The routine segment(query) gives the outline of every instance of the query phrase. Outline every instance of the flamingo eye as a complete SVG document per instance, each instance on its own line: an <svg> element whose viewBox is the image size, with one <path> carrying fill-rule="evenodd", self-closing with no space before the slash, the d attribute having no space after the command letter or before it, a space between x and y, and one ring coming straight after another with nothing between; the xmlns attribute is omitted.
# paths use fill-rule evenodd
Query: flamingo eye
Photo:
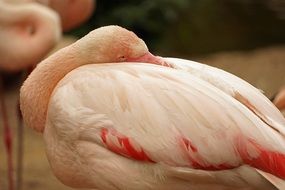
<svg viewBox="0 0 285 190"><path fill-rule="evenodd" d="M122 55L123 56L119 56L118 59L120 62L126 61L126 56Z"/></svg>

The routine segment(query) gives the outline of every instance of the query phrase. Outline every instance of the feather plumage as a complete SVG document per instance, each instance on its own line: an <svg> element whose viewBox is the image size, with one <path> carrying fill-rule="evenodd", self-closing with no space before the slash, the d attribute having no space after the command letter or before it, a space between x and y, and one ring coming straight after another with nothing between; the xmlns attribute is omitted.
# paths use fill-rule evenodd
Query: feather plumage
<svg viewBox="0 0 285 190"><path fill-rule="evenodd" d="M156 163L172 168L177 168L213 170L231 169L246 164L252 164L249 160L260 159L267 160L260 157L261 153L259 146L268 152L277 152L284 156L285 149L283 136L265 123L254 113L233 97L206 81L190 74L186 71L140 63L123 64L102 64L83 66L72 71L58 84L52 96L49 106L46 131L53 129L53 136L60 136L60 142L67 147L72 138L73 146L76 150L76 144L83 142L104 149L102 157L79 156L74 158L84 162L98 162L108 155L125 162L131 162L135 165L144 165L148 174L150 167ZM143 159L138 159L127 146L131 146L131 149L141 153ZM272 170L267 171L284 178L283 171ZM266 170L265 166L261 164L254 167ZM94 150L86 150L82 154L91 154ZM158 175L163 178L169 178L168 174ZM51 144L48 132L45 139ZM216 183L225 186L223 179ZM48 151L49 157L54 157L53 153ZM270 165L270 154L266 163ZM108 169L104 175L110 176ZM159 171L169 171L160 168ZM132 169L137 166L128 166ZM92 175L93 169L89 168ZM57 169L57 164L53 167Z"/></svg>

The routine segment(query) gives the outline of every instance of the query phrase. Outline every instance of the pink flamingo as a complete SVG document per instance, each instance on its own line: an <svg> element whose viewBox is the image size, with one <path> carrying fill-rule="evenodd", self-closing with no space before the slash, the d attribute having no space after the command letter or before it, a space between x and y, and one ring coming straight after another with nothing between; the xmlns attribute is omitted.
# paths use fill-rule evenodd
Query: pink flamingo
<svg viewBox="0 0 285 190"><path fill-rule="evenodd" d="M68 31L75 28L79 26L89 18L92 14L94 10L95 6L95 0L12 0L12 2L17 3L23 3L36 2L46 6L49 7L55 11L60 15L62 27L63 31ZM11 2L11 0L5 0L3 1Z"/></svg>
<svg viewBox="0 0 285 190"><path fill-rule="evenodd" d="M70 0L51 1L39 0L2 0L1 6L3 10L2 21L5 25L7 30L0 34L0 39L5 38L14 40L12 42L0 44L0 54L4 59L0 61L0 69L7 71L12 71L12 72L20 70L30 65L34 65L38 63L54 45L58 41L61 34L61 29L59 23L61 23L63 30L67 31L78 26L90 17L94 9L94 0L82 0L78 1ZM18 135L17 178L16 188L20 190L22 181L22 151L23 131L21 118L21 114L18 115L19 120ZM45 5L55 10L60 15L61 22L59 22L58 17L54 12L40 5L40 4ZM6 142L10 142L7 145L12 143L11 133L8 129L7 131L7 138ZM31 48L26 48L21 44L29 44ZM27 71L23 78L25 78L30 71ZM3 107L3 114L5 113L5 107ZM16 17L10 17L11 14L15 15ZM16 48L19 51L12 51ZM5 105L4 99L3 101L3 106ZM49 16L51 20L47 20ZM11 34L7 32L11 30ZM13 181L10 177L10 182ZM4 3L10 3L10 5Z"/></svg>
<svg viewBox="0 0 285 190"><path fill-rule="evenodd" d="M15 4L5 3L0 1L0 25L1 23L0 38L1 43L0 46L0 70L8 72L13 72L20 71L34 65L42 60L45 55L50 51L59 40L61 36L61 30L59 18L54 12L49 10L49 9L34 3L22 4L13 5ZM29 45L27 49L27 44Z"/></svg>
<svg viewBox="0 0 285 190"><path fill-rule="evenodd" d="M132 32L117 26L108 26L97 29L70 46L60 50L40 63L23 84L20 93L20 104L24 122L30 127L43 134L47 150L47 156L54 174L66 185L76 188L88 188L104 190L122 189L127 190L145 190L252 189L275 189L274 185L281 187L283 184L281 179L285 179L285 149L284 130L285 120L275 106L255 88L240 78L219 69L182 59L157 57L148 52L146 44Z"/></svg>
<svg viewBox="0 0 285 190"><path fill-rule="evenodd" d="M0 1L0 28L1 26L0 35L0 70L7 72L17 72L32 66L43 59L43 58L53 47L60 38L61 34L60 22L58 16L52 11L44 7L34 3L16 5ZM1 112L3 117L4 135L5 142L7 149L8 163L9 190L13 189L13 180L12 151L12 141L11 130L9 126L5 105L4 96L3 98L4 90L2 84L2 78L1 80L0 100L1 102ZM18 138L19 136L18 153L18 174L21 173L21 157L22 147L21 143L22 135L22 128L19 124ZM18 180L17 187L21 180L18 175Z"/></svg>

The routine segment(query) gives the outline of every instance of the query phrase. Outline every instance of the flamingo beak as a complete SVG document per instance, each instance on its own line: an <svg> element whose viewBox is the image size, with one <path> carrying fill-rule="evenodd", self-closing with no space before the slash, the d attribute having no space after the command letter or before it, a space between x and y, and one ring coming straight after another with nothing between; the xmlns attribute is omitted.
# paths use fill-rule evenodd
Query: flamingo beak
<svg viewBox="0 0 285 190"><path fill-rule="evenodd" d="M150 63L164 66L169 67L173 67L170 64L166 63L166 62L162 57L156 56L155 56L149 52L139 57L135 58L130 58L126 61L133 62L139 62Z"/></svg>

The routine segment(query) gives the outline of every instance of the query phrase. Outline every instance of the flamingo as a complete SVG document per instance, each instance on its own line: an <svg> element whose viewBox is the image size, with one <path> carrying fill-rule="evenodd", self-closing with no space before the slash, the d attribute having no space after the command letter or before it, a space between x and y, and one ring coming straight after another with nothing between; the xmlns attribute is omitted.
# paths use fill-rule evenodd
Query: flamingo
<svg viewBox="0 0 285 190"><path fill-rule="evenodd" d="M106 26L94 30L73 44L58 51L40 63L23 84L20 91L20 107L26 125L43 134L46 145L46 153L55 176L63 183L74 188L84 188L102 190L151 190L246 189L274 189L282 187L285 176L285 162L284 119L278 110L260 91L241 79L224 71L198 63L176 58L165 58L152 55L144 42L132 32L118 26Z"/></svg>
<svg viewBox="0 0 285 190"><path fill-rule="evenodd" d="M50 8L58 13L61 19L61 23L63 31L68 31L77 27L87 20L88 19L89 19L93 12L95 7L95 1L93 0L3 0L5 1L15 3L28 3L33 2L38 3L42 5L44 5Z"/></svg>
<svg viewBox="0 0 285 190"><path fill-rule="evenodd" d="M78 1L70 0L51 1L41 0L1 0L0 10L3 15L0 15L0 25L2 24L1 28L5 29L0 32L1 43L9 39L9 43L0 44L0 53L1 57L0 64L0 69L3 71L13 72L21 70L30 66L24 73L22 78L25 79L27 75L33 67L32 65L37 64L51 49L59 40L61 35L61 30L68 31L80 25L90 17L94 9L94 0L82 0ZM17 172L17 178L16 189L21 189L22 169L22 155L23 129L20 111L18 115L18 133ZM12 147L12 137L7 120L6 115L5 101L1 99L2 105L3 120L6 132L5 139L7 145L8 157L9 163L12 163L12 150L8 147ZM9 186L13 189L12 168L12 164L9 164ZM23 44L29 44L31 48L27 48ZM16 17L10 17L11 13Z"/></svg>
<svg viewBox="0 0 285 190"><path fill-rule="evenodd" d="M61 30L60 21L57 14L47 8L34 3L30 3L21 5L16 5L0 1L0 47L0 70L8 73L17 72L28 68L41 61L43 58L53 47L59 40L61 35ZM4 137L7 151L8 163L9 189L13 190L13 184L12 147L12 133L7 119L6 106L4 99L4 88L2 85L2 77L0 83L1 87L0 94L1 108L4 130ZM18 167L17 180L18 178L17 189L21 181L20 176L22 164L21 165L22 146L21 142L22 136L22 130L20 117L18 117L19 121L18 142Z"/></svg>
<svg viewBox="0 0 285 190"><path fill-rule="evenodd" d="M35 3L16 5L0 1L0 28L1 26L0 35L0 42L1 40L0 49L0 70L8 72L14 72L19 71L34 65L35 63L40 62L43 58L54 46L59 40L61 36L61 31L60 22L57 14L47 8ZM29 45L27 49L27 45Z"/></svg>

